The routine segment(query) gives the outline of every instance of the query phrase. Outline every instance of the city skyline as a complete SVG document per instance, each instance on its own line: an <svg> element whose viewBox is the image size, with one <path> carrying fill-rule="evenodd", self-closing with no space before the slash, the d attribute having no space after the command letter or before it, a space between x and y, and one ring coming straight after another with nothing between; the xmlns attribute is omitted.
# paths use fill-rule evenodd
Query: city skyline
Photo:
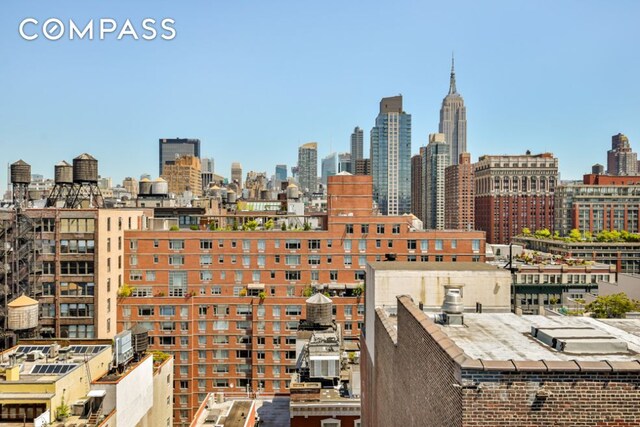
<svg viewBox="0 0 640 427"><path fill-rule="evenodd" d="M630 1L604 5L593 2L544 3L515 5L498 1L490 11L470 3L456 10L459 30L445 43L434 44L432 35L447 26L446 20L430 20L429 28L423 27L426 16L447 16L453 6L399 3L397 16L387 21L383 8L339 4L341 14L334 13L338 3L321 5L216 5L195 1L186 6L159 2L84 2L62 1L51 4L7 1L0 9L0 50L8 60L0 72L0 81L5 82L0 110L0 141L5 165L21 158L33 166L33 172L52 177L54 163L87 151L102 162L102 174L120 183L123 177L155 172L155 145L160 137L200 138L203 156L216 158L217 170L226 171L239 156L234 147L261 154L240 159L247 170L272 170L277 163L295 164L298 145L317 140L321 159L332 151L349 152L349 136L356 125L369 132L379 99L401 93L413 118L412 155L427 143L427 135L437 130L439 104L447 92L451 51L455 51L457 86L469 109L468 148L474 163L480 155L551 151L558 157L562 179L579 179L595 163L605 164L611 136L620 132L628 136L632 148L637 150L640 133L638 122L640 87L635 79L640 61L630 54L639 31L631 20L639 6ZM111 41L97 42L27 42L19 38L16 24L26 16L72 18L80 22L96 16L113 16L137 19L149 15L174 17L179 36L169 42L136 43ZM397 53L406 61L399 67L391 61L371 68L377 49L388 45L395 37L404 40ZM369 34L352 31L353 15L365 22L385 19L385 31ZM593 32L601 22L616 22L617 32ZM307 28L314 18L326 23L333 31ZM353 70L336 72L341 61L349 61ZM287 126L278 125L282 113L289 115ZM6 188L6 176L0 175L0 186ZM368 152L369 138L365 136L364 153Z"/></svg>

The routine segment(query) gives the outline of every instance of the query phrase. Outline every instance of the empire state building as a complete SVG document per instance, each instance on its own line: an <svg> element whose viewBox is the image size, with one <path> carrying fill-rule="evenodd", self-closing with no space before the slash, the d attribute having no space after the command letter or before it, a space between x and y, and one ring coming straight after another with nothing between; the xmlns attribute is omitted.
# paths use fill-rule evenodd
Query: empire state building
<svg viewBox="0 0 640 427"><path fill-rule="evenodd" d="M445 140L450 148L450 164L454 165L459 163L459 155L467 151L467 132L466 109L462 96L457 92L456 87L454 64L453 57L450 78L450 85L449 92L443 100L440 115L439 132L445 134Z"/></svg>

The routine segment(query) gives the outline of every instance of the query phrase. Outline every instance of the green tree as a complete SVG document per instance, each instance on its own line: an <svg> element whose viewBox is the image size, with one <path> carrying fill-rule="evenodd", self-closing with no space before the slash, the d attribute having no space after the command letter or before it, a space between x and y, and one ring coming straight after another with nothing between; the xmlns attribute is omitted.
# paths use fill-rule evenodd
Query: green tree
<svg viewBox="0 0 640 427"><path fill-rule="evenodd" d="M286 228L286 223L284 222L282 223L281 224L281 229L282 231L286 231L287 227Z"/></svg>
<svg viewBox="0 0 640 427"><path fill-rule="evenodd" d="M538 238L547 238L551 237L551 233L548 229L544 228L546 229L536 230L535 235Z"/></svg>
<svg viewBox="0 0 640 427"><path fill-rule="evenodd" d="M270 230L274 228L274 223L273 219L269 219L265 224L264 226L266 230Z"/></svg>
<svg viewBox="0 0 640 427"><path fill-rule="evenodd" d="M570 232L568 237L569 237L571 241L580 241L582 238L582 236L579 230L577 229L572 229Z"/></svg>
<svg viewBox="0 0 640 427"><path fill-rule="evenodd" d="M304 288L302 292L302 296L307 298L312 296L314 294L314 290L313 287L309 286L308 286Z"/></svg>
<svg viewBox="0 0 640 427"><path fill-rule="evenodd" d="M308 231L311 230L311 224L307 222L305 222L304 225L304 231Z"/></svg>
<svg viewBox="0 0 640 427"><path fill-rule="evenodd" d="M625 293L619 293L606 296L599 296L585 307L586 311L591 312L593 318L622 318L626 317L626 313L632 311L640 310L640 301L629 299Z"/></svg>
<svg viewBox="0 0 640 427"><path fill-rule="evenodd" d="M531 235L531 231L528 227L524 227L522 230L522 234L526 236L530 236Z"/></svg>

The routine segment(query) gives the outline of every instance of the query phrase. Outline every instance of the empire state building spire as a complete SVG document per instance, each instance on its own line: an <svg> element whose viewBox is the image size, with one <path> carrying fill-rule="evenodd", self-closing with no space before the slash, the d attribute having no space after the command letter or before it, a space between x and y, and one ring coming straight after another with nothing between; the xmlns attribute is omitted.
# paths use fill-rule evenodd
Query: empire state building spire
<svg viewBox="0 0 640 427"><path fill-rule="evenodd" d="M454 58L452 53L452 64L450 78L450 85L449 94L457 94L455 77L454 62Z"/></svg>
<svg viewBox="0 0 640 427"><path fill-rule="evenodd" d="M457 91L456 84L456 80L453 54L452 56L450 82L450 87L447 95L444 97L440 111L440 115L439 132L445 134L445 141L449 146L450 150L449 165L455 165L459 163L459 154L467 152L466 110L463 98Z"/></svg>

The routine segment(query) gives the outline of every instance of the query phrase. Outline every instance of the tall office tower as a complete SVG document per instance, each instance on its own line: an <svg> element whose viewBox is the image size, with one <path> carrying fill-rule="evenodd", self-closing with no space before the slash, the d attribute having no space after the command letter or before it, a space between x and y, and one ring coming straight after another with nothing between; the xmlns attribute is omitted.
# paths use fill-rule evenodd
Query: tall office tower
<svg viewBox="0 0 640 427"><path fill-rule="evenodd" d="M360 159L356 160L356 168L354 172L355 175L371 175L371 163L370 159L366 158L368 159Z"/></svg>
<svg viewBox="0 0 640 427"><path fill-rule="evenodd" d="M445 141L449 144L451 164L457 164L460 153L467 152L467 132L466 109L462 96L457 93L453 57L450 78L450 87L449 92L443 100L440 112L439 132L445 134Z"/></svg>
<svg viewBox="0 0 640 427"><path fill-rule="evenodd" d="M238 188L241 192L242 186L242 167L240 163L238 162L233 162L231 165L231 182L237 182L238 186Z"/></svg>
<svg viewBox="0 0 640 427"><path fill-rule="evenodd" d="M338 156L338 173L344 172L348 172L349 173L354 174L355 169L352 169L352 165L354 165L352 162L352 158L350 153L339 153Z"/></svg>
<svg viewBox="0 0 640 427"><path fill-rule="evenodd" d="M444 229L445 195L445 170L449 165L449 145L445 140L445 135L441 133L429 134L429 142L426 148L426 164L425 173L426 177L425 184L425 193L426 204L425 215L426 219L425 226L426 229L436 229L440 230Z"/></svg>
<svg viewBox="0 0 640 427"><path fill-rule="evenodd" d="M203 158L201 159L202 171L204 173L213 173L215 172L214 168L215 164L214 162L214 158L210 157L208 158Z"/></svg>
<svg viewBox="0 0 640 427"><path fill-rule="evenodd" d="M167 181L169 192L176 194L181 194L186 191L191 191L194 196L202 196L202 180L201 163L199 158L192 156L182 156L177 159L171 164L164 164L164 173L160 176Z"/></svg>
<svg viewBox="0 0 640 427"><path fill-rule="evenodd" d="M188 155L200 158L200 139L192 139L177 138L173 139L159 139L159 175L162 175L164 163L173 163L178 157Z"/></svg>
<svg viewBox="0 0 640 427"><path fill-rule="evenodd" d="M411 212L417 217L424 222L423 211L423 203L424 183L422 166L423 162L423 158L419 153L411 157Z"/></svg>
<svg viewBox="0 0 640 427"><path fill-rule="evenodd" d="M474 205L474 167L471 163L471 157L469 153L461 153L457 165L452 165L446 168L445 173L445 229L469 230L473 230L475 226Z"/></svg>
<svg viewBox="0 0 640 427"><path fill-rule="evenodd" d="M380 112L371 131L371 172L373 176L374 188L374 199L377 203L380 211L384 215L397 215L411 212L411 115L403 111L402 104L402 95L393 97L383 98L380 103Z"/></svg>
<svg viewBox="0 0 640 427"><path fill-rule="evenodd" d="M628 138L623 134L619 133L619 134L612 136L612 149L607 152L607 174L612 175L638 175L638 162L637 153L633 152L630 146Z"/></svg>
<svg viewBox="0 0 640 427"><path fill-rule="evenodd" d="M332 176L337 174L338 170L338 160L337 153L333 152L326 157L322 159L321 164L321 180L322 184L326 187L328 178L328 176Z"/></svg>
<svg viewBox="0 0 640 427"><path fill-rule="evenodd" d="M486 232L487 243L508 244L513 236L520 234L525 227L532 231L544 229L554 230L554 194L558 178L558 160L550 152L534 155L482 155L475 167L475 228Z"/></svg>
<svg viewBox="0 0 640 427"><path fill-rule="evenodd" d="M360 127L355 127L353 132L351 135L351 168L350 172L355 174L356 166L356 161L363 158L363 131Z"/></svg>
<svg viewBox="0 0 640 427"><path fill-rule="evenodd" d="M287 181L288 176L287 175L287 165L283 164L280 164L275 166L275 176L276 180L280 182Z"/></svg>
<svg viewBox="0 0 640 427"><path fill-rule="evenodd" d="M309 142L300 146L298 153L298 167L297 172L299 187L304 194L309 194L315 192L317 188L317 143L313 142Z"/></svg>

